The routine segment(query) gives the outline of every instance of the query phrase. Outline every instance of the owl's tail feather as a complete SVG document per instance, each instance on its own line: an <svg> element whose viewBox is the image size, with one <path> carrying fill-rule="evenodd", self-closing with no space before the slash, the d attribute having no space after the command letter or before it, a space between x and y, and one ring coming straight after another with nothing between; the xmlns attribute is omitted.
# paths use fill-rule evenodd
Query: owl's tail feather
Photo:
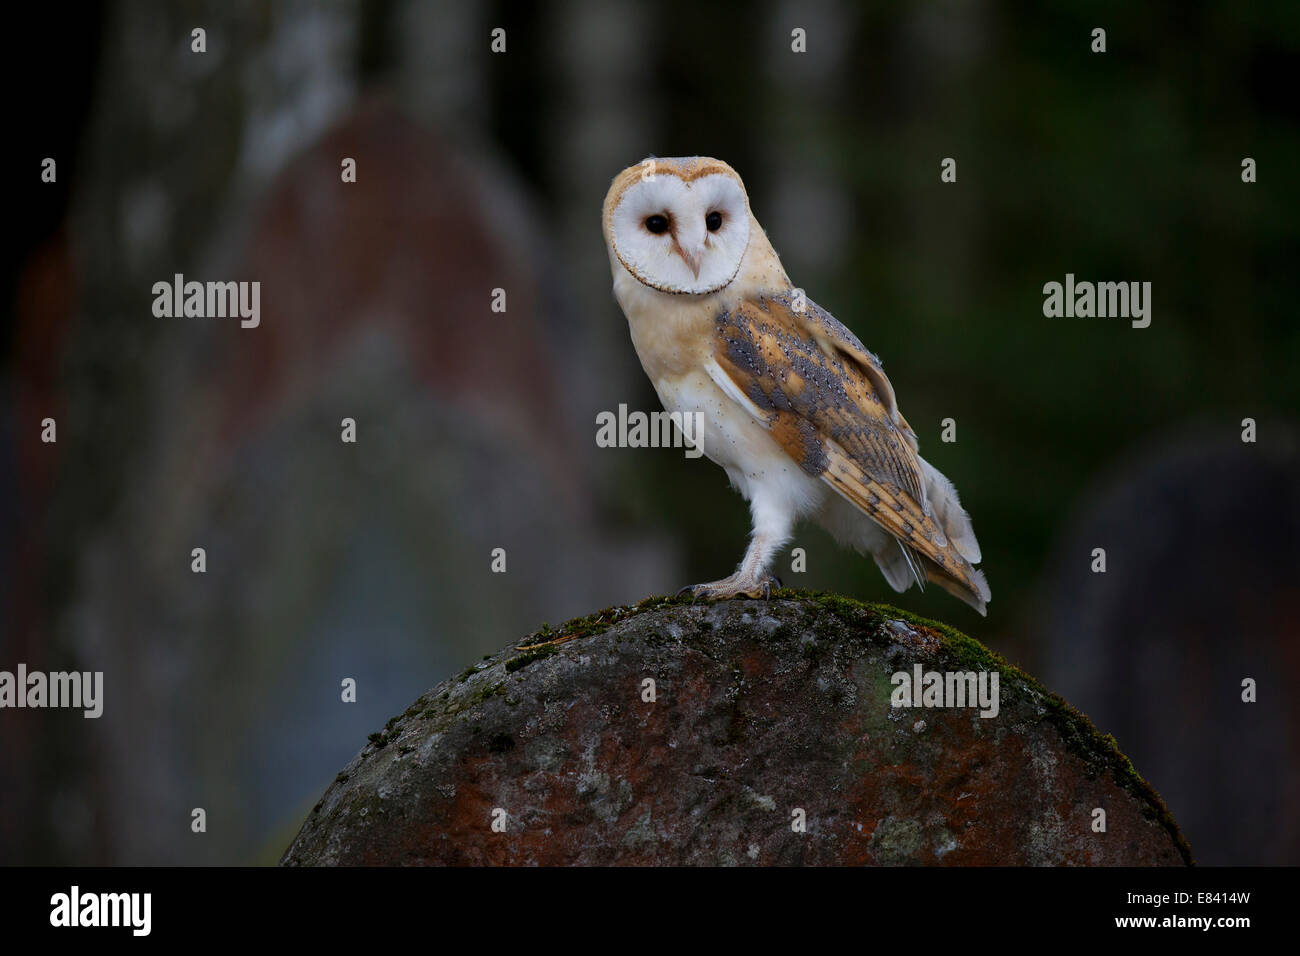
<svg viewBox="0 0 1300 956"><path fill-rule="evenodd" d="M968 566L964 571L964 577L960 578L953 575L929 559L922 557L922 562L926 569L928 579L969 605L983 616L987 616L987 604L991 597L991 593L985 577L981 570Z"/></svg>
<svg viewBox="0 0 1300 956"><path fill-rule="evenodd" d="M934 515L949 541L970 564L978 564L981 560L980 547L974 533L970 516L961 505L955 488L949 479L918 455L925 481L926 495Z"/></svg>
<svg viewBox="0 0 1300 956"><path fill-rule="evenodd" d="M986 579L981 571L965 563L958 572L948 571L938 563L899 542L899 550L906 558L907 563L902 567L903 575L898 574L900 562L895 562L892 569L893 575L886 573L887 579L896 590L903 591L915 580L920 589L924 591L924 582L919 575L923 573L925 579L938 585L985 616L991 595ZM902 576L902 588L895 582Z"/></svg>
<svg viewBox="0 0 1300 956"><path fill-rule="evenodd" d="M922 575L985 614L990 592L983 574L974 568L966 553L979 554L968 518L957 502L950 483L931 467L926 467L928 509L895 484L881 482L869 475L832 440L824 443L828 466L821 476L832 488L896 539L903 550L904 565L920 584ZM890 554L885 562L876 559L892 585L897 588L903 577L898 561ZM930 500L930 485L936 488L935 500Z"/></svg>

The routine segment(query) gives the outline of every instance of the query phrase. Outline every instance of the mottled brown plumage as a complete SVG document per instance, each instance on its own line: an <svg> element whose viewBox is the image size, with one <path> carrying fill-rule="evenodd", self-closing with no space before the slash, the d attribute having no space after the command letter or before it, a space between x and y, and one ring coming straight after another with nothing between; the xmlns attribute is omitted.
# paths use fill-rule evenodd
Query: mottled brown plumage
<svg viewBox="0 0 1300 956"><path fill-rule="evenodd" d="M792 295L783 293L752 300L718 314L715 346L717 363L758 409L776 441L807 475L819 478L885 528L909 550L929 579L952 591L955 587L976 596L987 590L966 558L951 544L929 508L915 435L898 413L893 390L877 357L866 350L852 333L827 312L808 300L800 312Z"/></svg>

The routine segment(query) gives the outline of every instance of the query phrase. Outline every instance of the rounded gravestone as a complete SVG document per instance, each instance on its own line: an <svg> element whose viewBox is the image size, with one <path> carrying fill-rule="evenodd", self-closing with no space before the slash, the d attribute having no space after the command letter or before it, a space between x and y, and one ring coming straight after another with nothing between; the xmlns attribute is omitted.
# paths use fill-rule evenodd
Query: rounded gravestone
<svg viewBox="0 0 1300 956"><path fill-rule="evenodd" d="M1157 795L1086 718L970 638L887 607L783 590L771 600L692 604L664 598L606 611L533 636L431 690L377 734L330 786L283 857L284 865L831 864L1186 865L1191 852ZM903 688L915 684L919 706L903 706Z"/></svg>

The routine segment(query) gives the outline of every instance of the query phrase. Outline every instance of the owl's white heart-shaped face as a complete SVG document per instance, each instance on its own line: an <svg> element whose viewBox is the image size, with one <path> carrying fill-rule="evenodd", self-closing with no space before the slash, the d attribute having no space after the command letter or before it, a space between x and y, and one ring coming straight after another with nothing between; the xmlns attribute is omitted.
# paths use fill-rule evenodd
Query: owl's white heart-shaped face
<svg viewBox="0 0 1300 956"><path fill-rule="evenodd" d="M668 159L629 168L611 189L612 210L608 213L607 238L617 259L639 282L666 293L709 294L724 288L737 276L750 240L750 214L746 192L733 170L721 163L701 169L697 161ZM688 176L678 174L684 168Z"/></svg>

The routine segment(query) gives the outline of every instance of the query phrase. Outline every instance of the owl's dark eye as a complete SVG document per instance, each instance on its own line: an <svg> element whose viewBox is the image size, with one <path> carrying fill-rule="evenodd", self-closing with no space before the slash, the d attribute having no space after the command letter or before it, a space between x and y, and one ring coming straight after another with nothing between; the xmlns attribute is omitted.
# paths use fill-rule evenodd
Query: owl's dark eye
<svg viewBox="0 0 1300 956"><path fill-rule="evenodd" d="M705 222L708 231L713 232L717 231L722 225L723 218L720 212L713 211L707 214Z"/></svg>
<svg viewBox="0 0 1300 956"><path fill-rule="evenodd" d="M645 221L645 226L647 230L654 234L661 234L668 230L669 224L667 217L659 214L655 214L648 217Z"/></svg>

